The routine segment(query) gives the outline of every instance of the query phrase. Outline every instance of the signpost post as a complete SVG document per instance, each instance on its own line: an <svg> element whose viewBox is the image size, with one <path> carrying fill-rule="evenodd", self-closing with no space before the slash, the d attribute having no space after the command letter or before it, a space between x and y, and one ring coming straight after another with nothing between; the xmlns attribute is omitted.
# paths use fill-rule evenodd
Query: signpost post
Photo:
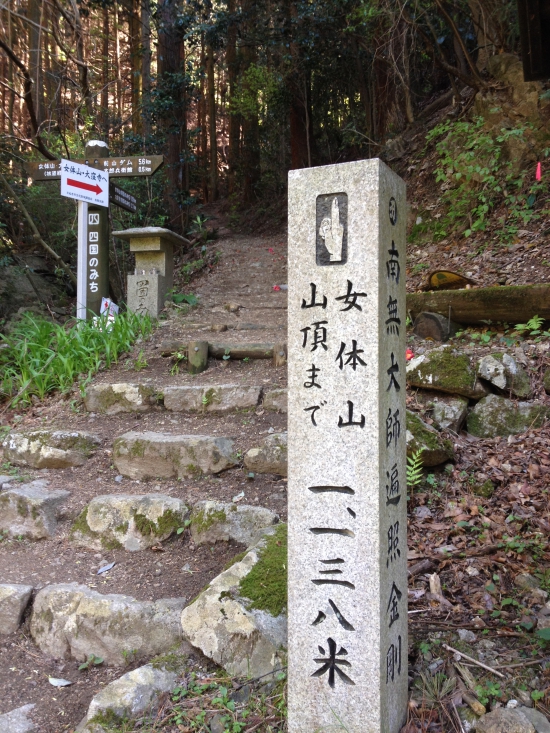
<svg viewBox="0 0 550 733"><path fill-rule="evenodd" d="M107 145L100 141L90 141L85 148L86 159L27 163L27 171L33 182L61 180L61 195L78 200L78 229L77 284L77 318L84 320L94 314L99 316L102 298L109 296L109 223L108 208L111 203L134 214L137 210L137 199L111 182L112 178L153 175L164 163L163 155L116 157L110 158Z"/></svg>

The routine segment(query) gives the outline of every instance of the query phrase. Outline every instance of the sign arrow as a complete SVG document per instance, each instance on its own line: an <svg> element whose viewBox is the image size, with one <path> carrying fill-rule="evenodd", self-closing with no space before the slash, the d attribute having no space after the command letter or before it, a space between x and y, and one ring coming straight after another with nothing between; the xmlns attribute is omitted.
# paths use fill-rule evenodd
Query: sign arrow
<svg viewBox="0 0 550 733"><path fill-rule="evenodd" d="M76 180L72 179L67 179L67 184L74 187L79 188L93 192L98 196L104 190L100 188L98 184L91 184Z"/></svg>

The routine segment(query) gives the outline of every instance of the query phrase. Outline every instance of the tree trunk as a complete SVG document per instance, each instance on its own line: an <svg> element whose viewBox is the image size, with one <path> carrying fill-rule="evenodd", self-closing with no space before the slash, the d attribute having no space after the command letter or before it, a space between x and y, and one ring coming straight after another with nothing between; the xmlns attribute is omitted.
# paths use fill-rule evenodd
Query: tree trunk
<svg viewBox="0 0 550 733"><path fill-rule="evenodd" d="M218 197L218 167L217 144L216 117L215 83L214 68L214 52L212 46L208 45L206 53L206 64L208 91L208 107L209 129L210 153L210 161L209 188L210 190L209 201L215 201Z"/></svg>
<svg viewBox="0 0 550 733"><path fill-rule="evenodd" d="M150 109L151 97L151 9L150 0L141 0L141 46L142 50L141 63L142 95L142 107L143 134L146 139L151 135L151 111Z"/></svg>
<svg viewBox="0 0 550 733"><path fill-rule="evenodd" d="M182 112L181 95L180 90L174 88L176 75L181 72L182 39L179 33L176 22L178 7L176 3L171 0L160 0L158 7L159 28L158 39L158 57L157 64L159 80L164 87L164 92L172 97L174 101L174 107L162 121L166 132L166 150L168 185L166 193L166 200L171 225L178 230L182 230L181 187L181 142Z"/></svg>
<svg viewBox="0 0 550 733"><path fill-rule="evenodd" d="M140 49L141 39L140 6L140 0L131 0L129 7L129 34L131 78L131 99L132 121L132 131L135 136L140 135L142 130L142 116L140 107L141 97L141 53Z"/></svg>
<svg viewBox="0 0 550 733"><path fill-rule="evenodd" d="M237 83L238 66L237 57L237 26L234 16L236 9L236 0L228 0L228 12L230 16L227 34L227 43L226 56L229 96L229 136L228 167L228 192L230 196L236 192L236 174L239 156L240 118L232 108L235 98Z"/></svg>
<svg viewBox="0 0 550 733"><path fill-rule="evenodd" d="M200 86L200 90L198 104L198 120L200 145L198 159L201 181L202 199L204 203L208 203L209 199L209 192L207 172L208 164L207 137L207 105L205 85L206 61L204 39L204 34L201 34L200 67L201 71Z"/></svg>
<svg viewBox="0 0 550 733"><path fill-rule="evenodd" d="M101 124L105 141L108 145L109 137L109 9L105 6L103 10L102 52L102 79L101 108Z"/></svg>
<svg viewBox="0 0 550 733"><path fill-rule="evenodd" d="M30 23L28 25L28 52L29 58L28 69L32 82L32 97L37 121L39 128L45 117L44 113L42 79L41 48L41 33L40 29L42 12L42 0L29 0L27 12Z"/></svg>
<svg viewBox="0 0 550 733"><path fill-rule="evenodd" d="M243 116L242 130L243 128L242 155L244 175L243 198L246 203L250 203L256 199L256 188L260 181L260 160L259 123L258 110L250 112ZM243 86L245 93L251 96L253 92L246 80L246 72L257 63L257 50L255 42L256 25L258 21L256 4L254 0L243 0L242 5L245 27L245 40L243 44L242 55Z"/></svg>
<svg viewBox="0 0 550 733"><path fill-rule="evenodd" d="M117 116L119 120L122 120L123 112L123 100L122 81L121 68L120 45L120 34L119 23L120 17L117 2L114 5L114 67L116 75L116 102L115 107Z"/></svg>

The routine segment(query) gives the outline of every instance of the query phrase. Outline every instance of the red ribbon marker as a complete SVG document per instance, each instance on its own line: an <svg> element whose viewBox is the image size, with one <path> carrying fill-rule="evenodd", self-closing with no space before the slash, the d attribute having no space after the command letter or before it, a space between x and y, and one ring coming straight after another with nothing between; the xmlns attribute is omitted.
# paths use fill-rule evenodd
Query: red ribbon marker
<svg viewBox="0 0 550 733"><path fill-rule="evenodd" d="M79 181L72 179L67 179L67 185L86 190L91 191L98 195L104 190L100 188L98 184L91 184Z"/></svg>
<svg viewBox="0 0 550 733"><path fill-rule="evenodd" d="M536 181L540 181L542 177L541 166L541 162L539 162L537 163L536 172L536 177L535 175Z"/></svg>

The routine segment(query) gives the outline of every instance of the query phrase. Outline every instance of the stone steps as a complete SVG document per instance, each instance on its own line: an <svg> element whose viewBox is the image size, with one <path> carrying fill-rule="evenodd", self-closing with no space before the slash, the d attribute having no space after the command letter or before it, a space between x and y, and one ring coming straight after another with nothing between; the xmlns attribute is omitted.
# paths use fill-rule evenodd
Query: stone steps
<svg viewBox="0 0 550 733"><path fill-rule="evenodd" d="M266 410L281 412L287 412L287 389L271 389L264 391L263 387L232 384L181 385L155 385L140 383L122 383L103 383L93 384L88 387L84 401L87 411L103 415L113 415L121 413L145 412L161 408L174 412L207 413L226 413L239 410L253 409L261 405Z"/></svg>

